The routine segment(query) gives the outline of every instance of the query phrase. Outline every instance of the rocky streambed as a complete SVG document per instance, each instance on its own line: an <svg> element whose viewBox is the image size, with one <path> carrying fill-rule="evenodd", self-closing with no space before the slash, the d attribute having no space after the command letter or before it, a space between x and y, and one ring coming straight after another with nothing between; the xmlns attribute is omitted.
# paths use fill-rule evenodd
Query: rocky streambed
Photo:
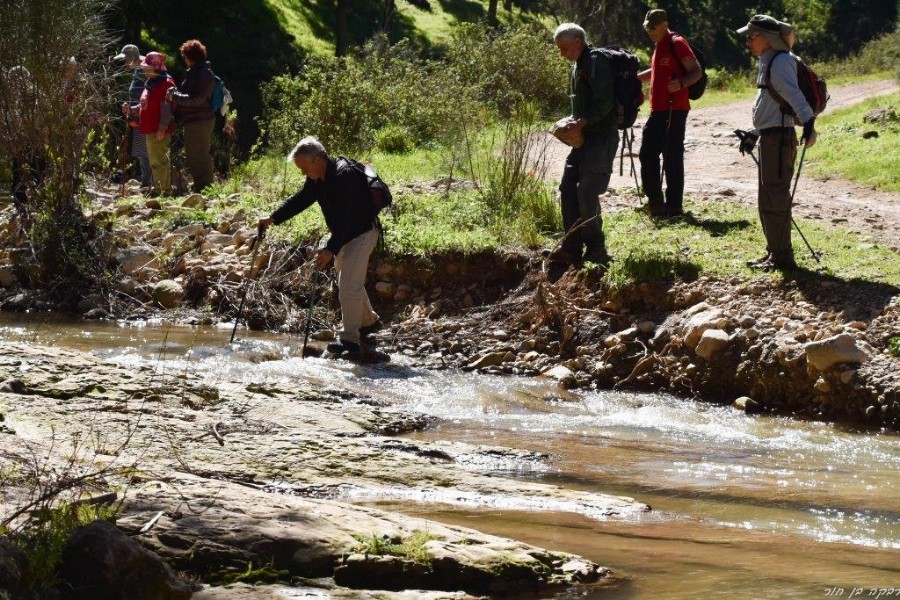
<svg viewBox="0 0 900 600"><path fill-rule="evenodd" d="M79 534L60 569L80 598L100 589L147 589L145 597L187 597L203 583L271 581L329 589L427 590L465 595L540 593L569 586L602 585L611 580L608 569L579 557L489 535L345 502L355 496L399 498L414 492L430 500L537 510L565 510L603 519L628 518L650 509L635 500L487 476L471 465L505 461L526 465L544 462L548 456L503 448L403 440L395 435L427 426L427 419L389 406L373 398L352 397L345 392L284 383L268 385L202 380L192 373L120 366L82 353L18 343L0 343L0 411L3 427L3 515L11 515L50 491L74 502L122 502L116 529L97 526ZM135 566L150 556L133 546L133 539L181 573L180 581L168 567ZM247 590L218 588L202 589L196 597L241 597ZM20 565L15 583L28 584L27 565ZM31 475L41 471L46 479L38 486Z"/></svg>

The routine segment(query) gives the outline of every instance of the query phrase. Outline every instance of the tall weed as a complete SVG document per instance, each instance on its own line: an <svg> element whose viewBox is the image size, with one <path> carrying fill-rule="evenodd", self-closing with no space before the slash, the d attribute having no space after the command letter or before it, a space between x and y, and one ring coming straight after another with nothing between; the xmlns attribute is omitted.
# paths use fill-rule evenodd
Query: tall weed
<svg viewBox="0 0 900 600"><path fill-rule="evenodd" d="M487 134L482 130L466 138L464 159L470 177L474 182L479 199L485 204L491 216L491 224L498 238L507 243L517 241L531 247L542 245L545 234L560 230L560 215L554 196L545 181L547 166L546 158L548 138L543 135L535 104L524 104L497 128L492 128Z"/></svg>

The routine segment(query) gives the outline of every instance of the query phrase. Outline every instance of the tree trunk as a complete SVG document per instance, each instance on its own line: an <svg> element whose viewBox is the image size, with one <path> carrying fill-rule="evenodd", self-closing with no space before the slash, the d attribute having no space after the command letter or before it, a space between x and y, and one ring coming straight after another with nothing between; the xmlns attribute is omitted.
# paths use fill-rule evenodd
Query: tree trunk
<svg viewBox="0 0 900 600"><path fill-rule="evenodd" d="M384 34L390 38L390 35L394 18L396 11L396 0L385 0L384 7L383 30Z"/></svg>
<svg viewBox="0 0 900 600"><path fill-rule="evenodd" d="M488 25L492 27L497 27L498 23L497 15L498 5L498 0L489 0L487 19Z"/></svg>
<svg viewBox="0 0 900 600"><path fill-rule="evenodd" d="M335 52L337 56L342 56L346 55L348 48L348 44L347 17L353 0L337 0L336 15L335 42L336 48Z"/></svg>

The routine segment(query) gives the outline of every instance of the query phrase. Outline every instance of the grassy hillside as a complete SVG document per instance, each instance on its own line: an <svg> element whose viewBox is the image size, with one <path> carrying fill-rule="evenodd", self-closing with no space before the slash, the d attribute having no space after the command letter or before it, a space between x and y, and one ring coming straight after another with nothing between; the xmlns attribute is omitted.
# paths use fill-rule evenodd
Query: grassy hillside
<svg viewBox="0 0 900 600"><path fill-rule="evenodd" d="M199 0L189 4L179 0L159 0L151 5L142 2L123 0L112 26L124 32L120 43L138 43L142 51L159 50L169 56L169 67L178 82L183 78L184 66L178 58L177 48L185 40L197 37L207 45L213 67L233 93L238 114L239 146L245 150L256 140L257 131L254 120L262 111L260 84L277 75L299 70L306 56L317 54L333 55L335 51L335 9L332 1L296 0ZM422 51L440 53L454 23L480 21L486 16L487 0L414 0L399 2L388 34L393 42L407 37ZM384 30L383 3L370 0L356 0L348 17L348 37L351 47L361 45L368 39ZM500 8L500 20L531 20L516 8L512 15Z"/></svg>

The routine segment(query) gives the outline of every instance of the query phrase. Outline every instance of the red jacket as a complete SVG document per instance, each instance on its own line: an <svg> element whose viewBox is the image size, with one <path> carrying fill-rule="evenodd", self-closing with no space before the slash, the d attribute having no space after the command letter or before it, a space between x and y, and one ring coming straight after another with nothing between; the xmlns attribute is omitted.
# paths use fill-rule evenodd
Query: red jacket
<svg viewBox="0 0 900 600"><path fill-rule="evenodd" d="M174 129L172 103L166 100L166 93L168 89L175 87L175 82L167 72L162 72L157 76L147 81L140 100L140 131L145 134L153 134L160 130L170 135Z"/></svg>

